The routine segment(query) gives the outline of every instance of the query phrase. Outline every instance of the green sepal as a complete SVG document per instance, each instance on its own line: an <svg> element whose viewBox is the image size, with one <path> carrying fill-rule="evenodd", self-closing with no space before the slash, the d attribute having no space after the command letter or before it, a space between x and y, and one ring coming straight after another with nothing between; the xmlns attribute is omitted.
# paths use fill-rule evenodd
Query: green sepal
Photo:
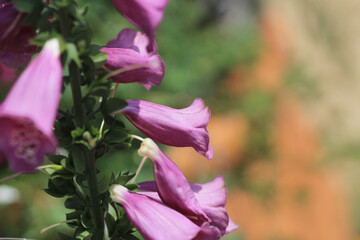
<svg viewBox="0 0 360 240"><path fill-rule="evenodd" d="M122 174L120 172L116 178L114 173L112 173L110 181L110 186L114 184L124 185L128 183L135 175L136 174L129 174L129 171L126 172Z"/></svg>
<svg viewBox="0 0 360 240"><path fill-rule="evenodd" d="M113 115L113 113L121 110L127 106L128 105L126 101L122 99L118 98L112 98L105 101L103 102L101 108L102 113L105 115Z"/></svg>
<svg viewBox="0 0 360 240"><path fill-rule="evenodd" d="M131 191L133 192L137 192L139 188L139 185L135 184L126 184L125 187Z"/></svg>

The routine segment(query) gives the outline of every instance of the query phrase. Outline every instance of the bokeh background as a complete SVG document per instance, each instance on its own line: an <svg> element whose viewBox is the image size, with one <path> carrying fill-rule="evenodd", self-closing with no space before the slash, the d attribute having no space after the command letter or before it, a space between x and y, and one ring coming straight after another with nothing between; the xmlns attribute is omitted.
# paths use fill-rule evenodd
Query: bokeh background
<svg viewBox="0 0 360 240"><path fill-rule="evenodd" d="M295 0L291 1L275 0L261 1L243 0L170 0L164 19L157 32L157 42L160 54L166 63L166 74L162 84L147 91L141 85L125 84L120 86L117 95L124 98L142 99L177 108L187 107L195 97L202 97L211 110L212 116L208 128L214 150L214 160L208 161L191 149L162 146L164 150L179 166L191 182L206 182L221 174L225 177L228 190L227 209L232 219L239 225L239 229L223 238L230 240L355 240L360 238L360 112L359 108L360 96L360 0ZM62 199L55 199L47 195L42 189L46 188L46 175L40 172L32 175L21 176L0 186L0 236L25 237L37 239L58 239L57 231L68 231L64 224L40 235L41 228L66 220ZM80 5L89 5L88 19L93 31L93 39L96 44L104 45L124 27L131 27L107 1L97 0L90 1L80 0ZM140 160L135 147L121 153L110 153L97 162L104 175L118 169L128 169L134 173ZM140 180L152 180L152 166L149 161L140 175ZM0 96L4 97L11 84L7 81L1 81ZM7 165L0 168L0 177L8 176ZM61 103L66 105L69 100L65 97ZM141 134L129 125L135 133Z"/></svg>

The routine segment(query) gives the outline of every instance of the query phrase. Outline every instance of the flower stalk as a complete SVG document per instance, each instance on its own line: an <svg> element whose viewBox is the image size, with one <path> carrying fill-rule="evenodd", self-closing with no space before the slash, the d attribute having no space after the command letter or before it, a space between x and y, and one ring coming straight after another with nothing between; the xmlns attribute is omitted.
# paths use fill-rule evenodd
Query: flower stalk
<svg viewBox="0 0 360 240"><path fill-rule="evenodd" d="M85 173L88 185L90 206L90 210L93 224L96 230L94 236L98 236L100 240L104 234L104 222L103 215L100 205L99 193L96 167L95 156L93 152L89 151L82 151L81 154L82 161L84 162L85 168ZM75 115L75 119L76 127L81 128L84 126L84 121L85 117L83 105L82 101L82 97L80 83L80 76L79 69L75 62L71 62L69 67L71 79L71 87L73 99Z"/></svg>

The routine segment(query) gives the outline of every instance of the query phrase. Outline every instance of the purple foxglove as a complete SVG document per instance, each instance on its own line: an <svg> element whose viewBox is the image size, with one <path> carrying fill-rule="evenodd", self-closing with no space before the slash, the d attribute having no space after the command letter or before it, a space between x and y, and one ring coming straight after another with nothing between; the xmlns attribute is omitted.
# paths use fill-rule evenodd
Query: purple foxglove
<svg viewBox="0 0 360 240"><path fill-rule="evenodd" d="M154 176L158 193L163 203L172 208L182 213L190 218L198 224L209 221L210 220L201 207L194 194L187 180L175 163L174 163L162 153L156 144L150 138L145 138L138 152L140 156L147 157L153 161L154 169Z"/></svg>
<svg viewBox="0 0 360 240"><path fill-rule="evenodd" d="M116 113L121 113L136 127L148 137L151 138L160 143L172 146L181 147L192 147L199 153L209 159L213 158L213 152L209 142L209 135L206 128L210 118L210 112L208 108L201 99L197 98L189 107L182 109L174 109L166 106L160 105L145 101L139 100L127 100L128 106Z"/></svg>
<svg viewBox="0 0 360 240"><path fill-rule="evenodd" d="M53 127L60 98L62 79L62 69L60 59L60 52L59 43L57 39L47 41L42 51L30 64L23 72L12 88L4 101L0 106L0 150L9 162L11 170L15 172L32 172L42 163L45 154L54 154L57 144L56 140L53 134Z"/></svg>
<svg viewBox="0 0 360 240"><path fill-rule="evenodd" d="M106 52L108 57L104 67L114 72L119 69L135 66L139 66L135 69L126 71L118 74L110 78L113 82L120 83L131 83L136 82L142 84L148 91L152 85L159 85L164 77L165 71L165 64L159 55L155 44L152 51L148 51L147 48L148 44L152 41L149 37L140 32L130 29L124 29L119 33L117 38L110 41L106 46L101 48L101 51Z"/></svg>
<svg viewBox="0 0 360 240"><path fill-rule="evenodd" d="M30 44L29 40L35 36L31 26L22 26L22 21L26 15L25 13L21 13L15 8L11 2L4 0L0 0L0 61L4 63L10 67L17 67L26 65L30 60L32 55L37 52L38 47Z"/></svg>
<svg viewBox="0 0 360 240"><path fill-rule="evenodd" d="M205 240L220 239L217 230L207 224L204 224L200 227L195 224L182 214L146 196L131 192L126 188L120 185L112 185L110 188L110 194L113 201L121 204L124 208L131 222L137 229L142 236L147 240L166 240L170 239L175 240Z"/></svg>
<svg viewBox="0 0 360 240"><path fill-rule="evenodd" d="M127 19L133 24L141 29L148 35L153 38L156 29L160 23L163 17L164 11L169 0L112 0L113 4L118 11Z"/></svg>
<svg viewBox="0 0 360 240"><path fill-rule="evenodd" d="M226 196L227 195L224 180L220 175L211 182L204 184L198 184L190 183L190 186L195 195L196 198L200 204L201 207L210 219L211 220L210 225L217 227L223 236L237 229L237 225L230 219L229 219L225 208ZM140 187L138 193L148 196L161 203L162 201L158 193L155 181L146 182L138 183Z"/></svg>
<svg viewBox="0 0 360 240"><path fill-rule="evenodd" d="M17 73L16 69L10 68L0 62L0 85L5 85L5 86L10 84L13 80L15 80Z"/></svg>

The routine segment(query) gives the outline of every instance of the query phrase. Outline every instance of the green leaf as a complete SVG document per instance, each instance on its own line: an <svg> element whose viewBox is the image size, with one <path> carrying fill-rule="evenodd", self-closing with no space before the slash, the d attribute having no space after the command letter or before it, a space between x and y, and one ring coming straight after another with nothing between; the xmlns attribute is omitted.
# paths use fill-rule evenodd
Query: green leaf
<svg viewBox="0 0 360 240"><path fill-rule="evenodd" d="M110 145L116 145L122 143L127 139L129 138L129 135L126 130L125 130L121 128L112 128L105 134L104 139L105 143L109 144Z"/></svg>
<svg viewBox="0 0 360 240"><path fill-rule="evenodd" d="M64 204L66 208L70 209L81 210L85 209L85 207L86 203L82 200L76 197L71 197L73 198L68 198L65 202Z"/></svg>
<svg viewBox="0 0 360 240"><path fill-rule="evenodd" d="M75 219L81 218L80 217L82 213L82 211L80 210L76 210L76 211L68 213L66 213L66 220L70 220Z"/></svg>
<svg viewBox="0 0 360 240"><path fill-rule="evenodd" d="M74 187L72 179L68 179L64 178L65 177L60 175L57 175L49 177L58 190L65 194L70 195L75 193L76 191L75 187Z"/></svg>
<svg viewBox="0 0 360 240"><path fill-rule="evenodd" d="M115 220L111 214L107 212L105 218L106 225L108 228L109 236L112 236L114 232L115 228L114 229L115 221Z"/></svg>
<svg viewBox="0 0 360 240"><path fill-rule="evenodd" d="M111 127L111 128L114 127L118 127L125 128L125 124L119 119L115 116L114 117L107 114L102 115L104 116L105 123Z"/></svg>
<svg viewBox="0 0 360 240"><path fill-rule="evenodd" d="M71 150L71 155L68 157L71 157L72 162L73 161L75 169L78 173L83 173L85 169L84 164L84 163L81 153L82 155L81 149L80 151L79 147L72 147Z"/></svg>
<svg viewBox="0 0 360 240"><path fill-rule="evenodd" d="M116 221L114 229L115 228L114 236L121 236L128 233L132 230L133 227L128 218L125 213L125 215L123 215L118 219Z"/></svg>

